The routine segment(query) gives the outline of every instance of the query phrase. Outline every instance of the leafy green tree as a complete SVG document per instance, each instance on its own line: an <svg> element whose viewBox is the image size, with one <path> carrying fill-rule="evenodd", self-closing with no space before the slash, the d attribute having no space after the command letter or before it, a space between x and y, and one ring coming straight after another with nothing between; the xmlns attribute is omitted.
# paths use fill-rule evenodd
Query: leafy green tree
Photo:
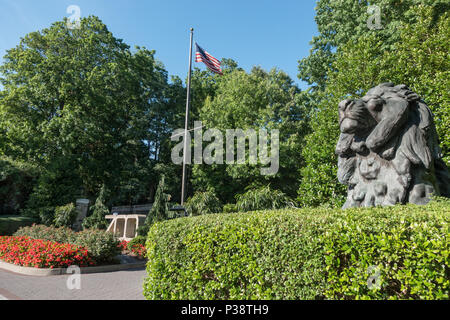
<svg viewBox="0 0 450 320"><path fill-rule="evenodd" d="M225 77L212 72L208 69L204 70L194 67L191 78L191 97L190 120L189 127L194 129L194 122L202 119L201 111L207 100L209 101L213 100L216 94L219 84L230 73L236 70L242 71L244 69L238 67L237 62L232 59L226 58L221 59L221 66ZM194 175L191 171L196 169L187 164L187 177L188 175L186 190L188 195L193 195L194 187L190 178L194 176L202 175L205 172L199 172ZM168 187L172 189L172 186L176 186L177 190L171 193L176 196L176 200L180 198L180 192L179 188L181 182L179 178L171 179L178 182L168 184ZM184 121L176 128L184 128L185 113L183 109L182 119ZM185 98L187 89L183 88L182 96ZM202 183L200 182L195 184L195 188L198 188ZM177 170L177 176L181 176L181 170ZM230 197L233 197L234 193L230 192ZM198 190L206 190L205 188L201 188ZM215 168L215 172L220 169ZM173 143L170 147L174 147ZM185 100L182 101L185 105Z"/></svg>
<svg viewBox="0 0 450 320"><path fill-rule="evenodd" d="M159 181L158 189L156 190L155 199L145 221L145 225L150 226L156 222L167 220L169 216L169 204L170 196L166 192L166 187L165 178L163 175Z"/></svg>
<svg viewBox="0 0 450 320"><path fill-rule="evenodd" d="M47 225L53 224L54 216L55 207L62 206L76 200L76 198L83 196L83 191L80 187L82 184L82 180L78 174L73 170L76 166L76 161L71 157L61 158L51 162L44 168L40 168L38 177L31 194L26 203L25 209L21 210L23 214L30 217L40 219L41 222Z"/></svg>
<svg viewBox="0 0 450 320"><path fill-rule="evenodd" d="M374 0L370 1L366 0L355 1L351 0L317 0L315 20L318 28L319 34L313 37L311 43L312 47L309 56L299 61L299 78L307 82L316 89L324 90L330 73L337 70L333 67L337 49L351 40L355 40L370 33L375 34L382 40L381 51L392 50L394 44L400 40L398 27L401 23L414 24L417 19L415 8L419 5L424 5L432 9L433 21L436 21L441 14L449 10L450 6L448 0ZM380 25L372 29L368 27L368 21L373 23L373 19L377 12L369 8L376 5L379 9Z"/></svg>
<svg viewBox="0 0 450 320"><path fill-rule="evenodd" d="M227 78L212 72L208 69L204 70L195 67L192 73L191 82L191 115L190 117L192 126L195 120L199 120L201 109L204 105L207 99L212 100L215 96L220 82ZM221 65L224 76L236 70L244 71L243 69L238 67L237 62L232 59L226 58L221 59Z"/></svg>
<svg viewBox="0 0 450 320"><path fill-rule="evenodd" d="M33 186L38 175L38 170L33 166L25 162L14 160L8 157L0 156L0 215L7 214L7 215L18 214L19 212L24 206L28 197L33 190Z"/></svg>
<svg viewBox="0 0 450 320"><path fill-rule="evenodd" d="M395 47L396 53L392 55L385 53L384 58L389 69L383 72L387 72L392 82L399 83L405 83L425 100L433 112L437 131L440 138L442 151L446 163L450 168L450 79L450 61L449 57L450 47L450 9L440 15L437 19L433 10L424 6L420 6L415 9L419 17L416 24L403 24L401 38Z"/></svg>
<svg viewBox="0 0 450 320"><path fill-rule="evenodd" d="M182 86L180 81L169 84L163 65L154 58L154 51L138 47L134 52L121 40L116 38L97 17L82 18L80 29L69 29L65 21L56 22L49 28L27 34L16 47L8 50L0 69L3 89L0 93L0 153L9 155L14 159L29 162L40 169L40 177L28 207L36 212L31 215L40 215L39 208L51 208L74 201L77 196L91 197L98 193L98 185L105 184L111 193L111 198L121 204L147 201L148 191L157 184L153 170L154 165L167 154L169 135L183 104L179 96Z"/></svg>
<svg viewBox="0 0 450 320"><path fill-rule="evenodd" d="M277 174L273 176L265 176L261 174L262 163L254 165L249 163L236 165L217 164L207 165L193 165L192 174L193 188L197 191L213 190L221 201L225 203L234 201L234 195L243 191L247 186L260 186L271 182L275 189L280 189L289 194L295 195L296 191L295 185L298 178L298 170L302 164L301 153L301 147L304 135L308 132L308 105L304 95L288 76L284 72L274 69L268 72L256 67L249 73L236 68L224 74L216 84L215 95L207 97L200 111L199 118L205 126L204 130L212 128L219 129L225 138L226 129L239 129L246 130L251 129L258 133L262 129L269 131L276 129L280 132L279 154L280 158L280 168ZM224 151L226 142L224 138Z"/></svg>
<svg viewBox="0 0 450 320"><path fill-rule="evenodd" d="M138 235L141 236L146 237L150 227L156 222L163 221L169 218L169 213L170 195L166 193L165 175L162 174L155 194L153 203L151 208L145 220L144 225L140 226L137 231Z"/></svg>

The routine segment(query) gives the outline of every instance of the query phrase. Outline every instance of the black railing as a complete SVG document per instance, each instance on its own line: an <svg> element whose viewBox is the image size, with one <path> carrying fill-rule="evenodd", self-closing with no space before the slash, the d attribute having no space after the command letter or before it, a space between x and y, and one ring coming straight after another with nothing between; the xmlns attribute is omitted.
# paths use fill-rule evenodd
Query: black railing
<svg viewBox="0 0 450 320"><path fill-rule="evenodd" d="M124 206L122 206L112 207L111 212L112 214L116 213L120 215L123 214L148 214L152 206L152 204L144 204L144 205Z"/></svg>
<svg viewBox="0 0 450 320"><path fill-rule="evenodd" d="M182 217L187 217L188 215L186 210L185 207L181 206L174 206L169 209L170 212L174 212L174 214L170 216L169 215L169 219L181 218Z"/></svg>

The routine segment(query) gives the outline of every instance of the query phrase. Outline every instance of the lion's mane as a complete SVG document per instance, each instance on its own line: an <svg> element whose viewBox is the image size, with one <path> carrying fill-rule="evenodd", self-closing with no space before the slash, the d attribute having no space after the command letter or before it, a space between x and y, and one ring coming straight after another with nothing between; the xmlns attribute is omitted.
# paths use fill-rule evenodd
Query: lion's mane
<svg viewBox="0 0 450 320"><path fill-rule="evenodd" d="M336 153L339 157L338 162L338 177L340 182L348 185L348 198L343 208L350 207L384 205L390 205L409 202L419 204L424 204L428 202L432 194L450 197L450 176L446 166L443 161L432 113L428 106L419 96L404 85L395 85L391 83L383 83L369 90L363 98L354 100L346 99L339 104L339 117L341 134L336 149Z"/></svg>

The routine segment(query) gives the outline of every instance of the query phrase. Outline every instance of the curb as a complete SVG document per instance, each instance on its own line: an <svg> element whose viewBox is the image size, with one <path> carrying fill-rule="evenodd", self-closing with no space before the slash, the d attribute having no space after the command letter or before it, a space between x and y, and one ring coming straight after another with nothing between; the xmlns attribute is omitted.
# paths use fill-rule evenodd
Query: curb
<svg viewBox="0 0 450 320"><path fill-rule="evenodd" d="M73 272L66 273L68 268L56 268L52 269L38 268L26 267L8 263L0 260L0 269L6 270L8 271L25 275L36 276L50 276L72 274ZM142 262L100 266L84 267L80 268L82 274L97 273L118 271L137 268L145 267L147 261L142 261Z"/></svg>

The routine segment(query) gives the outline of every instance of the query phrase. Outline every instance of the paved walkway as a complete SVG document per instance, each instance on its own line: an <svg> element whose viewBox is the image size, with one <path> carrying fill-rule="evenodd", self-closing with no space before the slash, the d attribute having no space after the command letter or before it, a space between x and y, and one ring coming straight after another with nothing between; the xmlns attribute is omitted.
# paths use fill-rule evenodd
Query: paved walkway
<svg viewBox="0 0 450 320"><path fill-rule="evenodd" d="M64 275L41 277L23 275L14 273L0 269L0 300L6 299L13 300L19 299L26 300L144 300L142 293L143 281L146 275L145 268L120 271L80 275L80 289L68 289L67 281L71 275Z"/></svg>

